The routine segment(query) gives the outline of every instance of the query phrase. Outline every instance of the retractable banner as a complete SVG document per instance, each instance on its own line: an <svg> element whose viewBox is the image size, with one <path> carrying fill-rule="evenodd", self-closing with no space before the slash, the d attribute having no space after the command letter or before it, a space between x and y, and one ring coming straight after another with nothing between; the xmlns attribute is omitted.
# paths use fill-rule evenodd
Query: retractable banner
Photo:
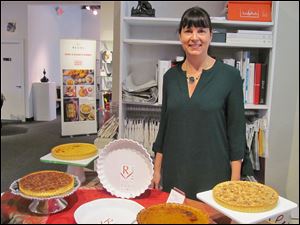
<svg viewBox="0 0 300 225"><path fill-rule="evenodd" d="M69 136L83 134L91 134L97 132L96 103L96 87L95 83L96 73L96 40L80 40L64 39L60 41L61 80L61 112L62 136Z"/></svg>

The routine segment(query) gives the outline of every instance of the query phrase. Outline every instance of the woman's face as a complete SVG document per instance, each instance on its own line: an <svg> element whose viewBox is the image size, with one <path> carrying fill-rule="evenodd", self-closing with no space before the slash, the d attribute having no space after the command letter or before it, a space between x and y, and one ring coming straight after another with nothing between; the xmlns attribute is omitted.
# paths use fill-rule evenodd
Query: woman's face
<svg viewBox="0 0 300 225"><path fill-rule="evenodd" d="M181 31L179 35L179 38L182 44L183 50L185 51L186 55L193 56L198 56L203 54L203 53L207 54L208 50L212 37L209 28L193 27L189 28L185 27Z"/></svg>

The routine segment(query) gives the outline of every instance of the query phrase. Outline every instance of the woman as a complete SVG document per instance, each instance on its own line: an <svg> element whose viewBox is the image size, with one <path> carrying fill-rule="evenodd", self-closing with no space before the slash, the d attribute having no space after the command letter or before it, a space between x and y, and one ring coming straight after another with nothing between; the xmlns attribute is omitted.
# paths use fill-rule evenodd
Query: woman
<svg viewBox="0 0 300 225"><path fill-rule="evenodd" d="M245 150L245 123L242 85L242 81L238 70L221 62L208 55L208 50L212 37L212 30L210 18L206 11L198 7L194 7L184 11L179 27L179 36L185 55L184 62L168 70L164 76L163 87L163 98L160 127L153 149L155 153L154 174L152 182L153 188L159 188L159 184L162 178L163 190L169 192L174 186L185 192L188 198L196 199L197 193L211 189L217 184L223 181L240 179L241 165Z"/></svg>

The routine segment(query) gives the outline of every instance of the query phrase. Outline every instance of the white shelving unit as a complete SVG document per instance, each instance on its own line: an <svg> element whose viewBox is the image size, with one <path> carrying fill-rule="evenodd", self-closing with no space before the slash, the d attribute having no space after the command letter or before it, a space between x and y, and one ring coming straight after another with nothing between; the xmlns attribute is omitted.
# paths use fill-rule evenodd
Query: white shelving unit
<svg viewBox="0 0 300 225"><path fill-rule="evenodd" d="M206 9L212 17L223 16L219 14L226 3L225 1L211 2L169 2L167 10L164 2L150 2L156 10L156 17L130 17L131 8L136 6L135 2L127 2L121 2L120 11L120 78L119 83L120 87L119 100L120 105L119 110L119 137L124 137L124 119L127 114L127 107L129 104L138 106L144 104L139 104L123 102L122 95L122 86L125 79L129 74L138 74L137 79L141 80L146 77L155 77L156 73L156 65L158 60L171 60L178 56L183 56L183 52L181 49L181 44L178 38L178 27L182 13L188 8L197 5ZM267 83L266 104L262 105L246 104L244 109L257 111L259 115L270 118L272 86L274 70L275 49L272 45L240 44L217 43L213 42L211 45L209 54L221 58L234 58L233 56L237 51L244 50L248 50L257 58L263 58L264 63L268 64ZM273 22L259 22L237 21L232 21L212 19L212 24L213 28L223 28L229 30L264 30L273 31L273 43L276 43L276 23L278 2L273 1L273 13L272 11ZM160 107L156 103L153 107Z"/></svg>

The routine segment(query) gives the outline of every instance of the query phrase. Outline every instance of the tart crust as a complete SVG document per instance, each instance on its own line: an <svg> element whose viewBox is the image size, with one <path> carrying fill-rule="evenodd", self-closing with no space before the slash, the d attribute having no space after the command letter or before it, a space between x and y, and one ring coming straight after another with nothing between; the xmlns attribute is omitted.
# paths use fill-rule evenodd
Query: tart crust
<svg viewBox="0 0 300 225"><path fill-rule="evenodd" d="M60 195L66 193L70 191L74 188L74 177L66 173L58 171L46 170L44 171L40 171L29 174L21 178L19 182L19 188L20 192L28 196L37 197L50 197Z"/></svg>
<svg viewBox="0 0 300 225"><path fill-rule="evenodd" d="M237 211L244 212L262 212L270 210L276 207L278 202L279 196L277 192L272 188L266 185L261 184L256 182L244 181L226 181L228 182L223 182L217 185L213 189L213 197L215 201L223 207Z"/></svg>

